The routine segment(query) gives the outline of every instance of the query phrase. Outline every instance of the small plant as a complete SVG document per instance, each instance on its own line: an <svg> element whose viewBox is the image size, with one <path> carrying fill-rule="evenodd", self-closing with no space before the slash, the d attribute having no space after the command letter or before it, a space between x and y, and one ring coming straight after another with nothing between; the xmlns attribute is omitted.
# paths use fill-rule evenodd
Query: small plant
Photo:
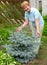
<svg viewBox="0 0 47 65"><path fill-rule="evenodd" d="M26 63L30 61L28 60L33 60L36 56L37 53L33 51L35 50L32 50L35 48L33 47L39 43L34 41L38 38L32 38L26 35L25 33L21 32L15 32L12 34L11 35L9 38L9 39L11 42L11 44L7 45L4 46L9 54L12 56L18 61L22 63Z"/></svg>
<svg viewBox="0 0 47 65"><path fill-rule="evenodd" d="M46 26L47 22L47 15L42 17L44 18L44 28L43 35L47 36L47 24Z"/></svg>
<svg viewBox="0 0 47 65"><path fill-rule="evenodd" d="M15 58L13 58L8 54L3 52L3 50L0 50L0 65L16 65L16 61L13 59Z"/></svg>
<svg viewBox="0 0 47 65"><path fill-rule="evenodd" d="M7 41L8 43L8 38L10 35L9 31L8 31L4 29L0 29L0 45L5 44Z"/></svg>

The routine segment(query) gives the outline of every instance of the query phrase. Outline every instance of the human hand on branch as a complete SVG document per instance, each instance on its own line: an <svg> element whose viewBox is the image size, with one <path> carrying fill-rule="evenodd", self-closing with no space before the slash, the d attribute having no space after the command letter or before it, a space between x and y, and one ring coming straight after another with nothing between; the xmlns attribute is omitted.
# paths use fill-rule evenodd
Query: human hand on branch
<svg viewBox="0 0 47 65"><path fill-rule="evenodd" d="M16 30L16 32L20 32L22 29L22 27L18 27Z"/></svg>

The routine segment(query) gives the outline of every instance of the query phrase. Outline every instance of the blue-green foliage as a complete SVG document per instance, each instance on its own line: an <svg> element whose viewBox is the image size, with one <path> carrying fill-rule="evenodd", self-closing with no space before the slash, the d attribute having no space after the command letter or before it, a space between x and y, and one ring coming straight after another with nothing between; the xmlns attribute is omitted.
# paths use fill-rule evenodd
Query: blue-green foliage
<svg viewBox="0 0 47 65"><path fill-rule="evenodd" d="M33 50L33 46L38 44L39 43L33 41L37 39L36 37L35 39L28 36L22 32L15 32L12 34L11 35L9 38L9 39L11 42L11 44L9 45L5 45L5 47L7 51L10 55L15 57L16 59L17 60L22 63L26 63L30 61L31 60L33 60L36 56L36 54Z"/></svg>

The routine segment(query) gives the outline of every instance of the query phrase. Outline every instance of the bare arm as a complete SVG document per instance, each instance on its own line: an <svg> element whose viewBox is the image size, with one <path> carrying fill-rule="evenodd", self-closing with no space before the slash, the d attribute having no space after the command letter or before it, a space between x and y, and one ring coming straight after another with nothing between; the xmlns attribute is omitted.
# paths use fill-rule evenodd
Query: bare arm
<svg viewBox="0 0 47 65"><path fill-rule="evenodd" d="M36 26L38 37L40 37L40 28L39 19L36 19L35 23L36 21Z"/></svg>
<svg viewBox="0 0 47 65"><path fill-rule="evenodd" d="M36 28L39 33L40 29L39 19L36 19Z"/></svg>
<svg viewBox="0 0 47 65"><path fill-rule="evenodd" d="M28 20L24 20L26 21L19 27L23 28L27 26L28 22Z"/></svg>
<svg viewBox="0 0 47 65"><path fill-rule="evenodd" d="M21 26L16 29L17 32L21 31L23 28L27 26L28 22L28 20L25 20L25 21Z"/></svg>

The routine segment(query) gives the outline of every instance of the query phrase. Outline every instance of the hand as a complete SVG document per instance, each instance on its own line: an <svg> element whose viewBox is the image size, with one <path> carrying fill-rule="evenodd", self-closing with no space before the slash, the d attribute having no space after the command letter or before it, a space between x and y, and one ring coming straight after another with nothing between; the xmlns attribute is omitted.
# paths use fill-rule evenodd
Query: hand
<svg viewBox="0 0 47 65"><path fill-rule="evenodd" d="M37 32L37 35L39 39L41 37L41 33L39 32Z"/></svg>
<svg viewBox="0 0 47 65"><path fill-rule="evenodd" d="M22 27L18 27L16 30L16 32L18 32L22 30Z"/></svg>

